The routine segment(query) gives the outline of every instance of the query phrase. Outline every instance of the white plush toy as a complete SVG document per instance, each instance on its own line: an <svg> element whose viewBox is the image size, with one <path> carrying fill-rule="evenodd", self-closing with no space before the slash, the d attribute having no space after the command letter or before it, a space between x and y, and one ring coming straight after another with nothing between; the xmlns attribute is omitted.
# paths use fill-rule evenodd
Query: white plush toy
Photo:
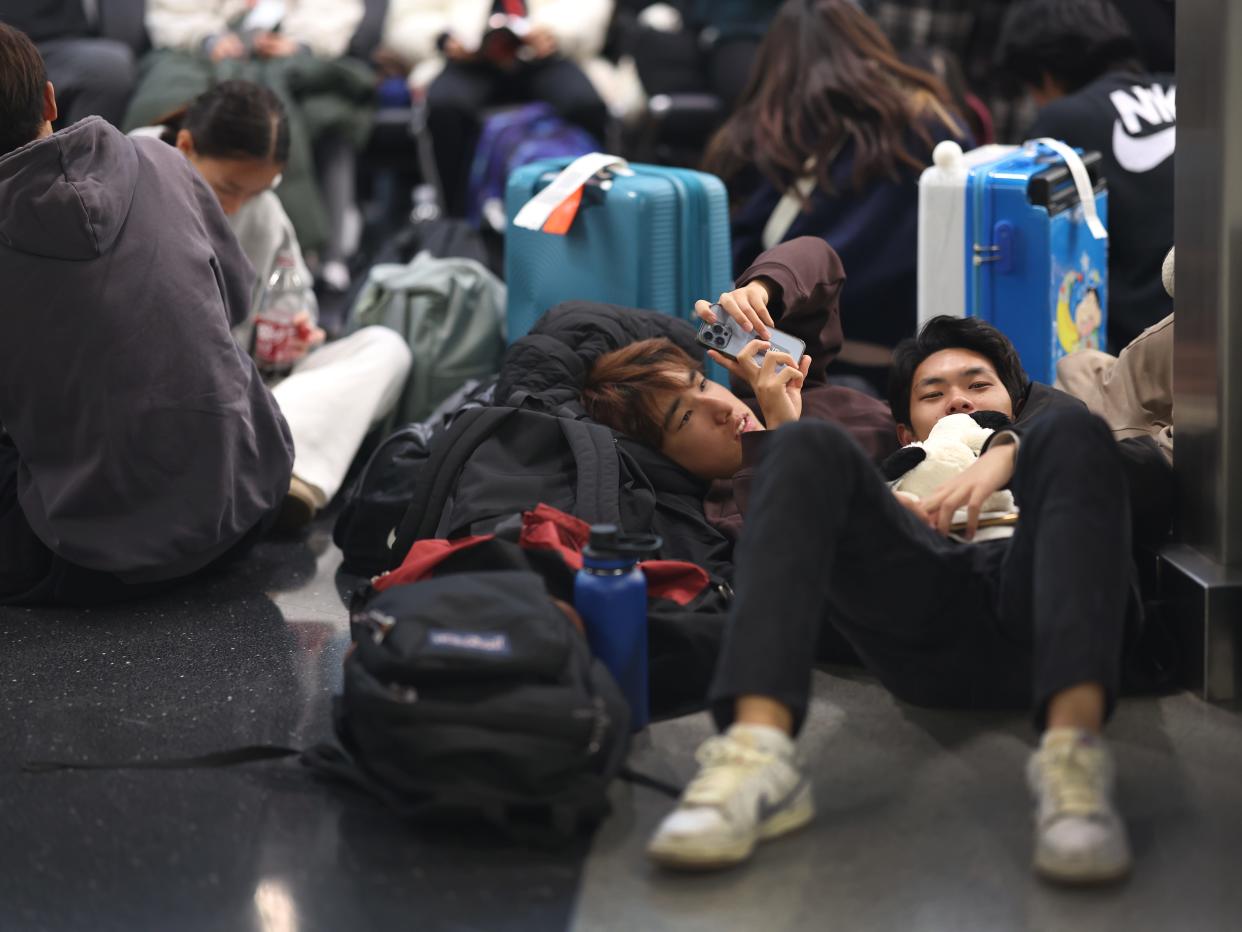
<svg viewBox="0 0 1242 932"><path fill-rule="evenodd" d="M993 429L981 426L971 414L961 413L946 416L935 424L926 441L910 443L891 456L892 465L899 468L899 478L891 473L887 462L885 469L896 490L910 493L922 498L928 497L945 482L961 473L976 461L987 438L993 433ZM982 505L981 512L1014 512L1016 508L1012 493L1003 489L989 496ZM1004 420L1003 416L989 411L987 415ZM913 450L921 450L923 454L920 458ZM921 459L912 467L907 464Z"/></svg>

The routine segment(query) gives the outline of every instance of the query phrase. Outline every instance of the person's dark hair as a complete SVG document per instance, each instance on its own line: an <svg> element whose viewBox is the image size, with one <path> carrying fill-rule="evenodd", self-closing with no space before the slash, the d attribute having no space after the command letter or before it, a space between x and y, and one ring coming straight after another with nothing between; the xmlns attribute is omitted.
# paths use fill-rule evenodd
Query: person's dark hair
<svg viewBox="0 0 1242 932"><path fill-rule="evenodd" d="M702 372L700 364L670 340L661 337L638 341L600 356L591 367L582 394L583 406L593 419L654 449L660 449L663 437L661 395L687 388L686 376L673 375L673 371Z"/></svg>
<svg viewBox="0 0 1242 932"><path fill-rule="evenodd" d="M850 0L788 0L777 13L757 52L749 83L734 113L709 143L702 168L727 180L752 167L783 192L805 173L805 162L814 155L819 188L832 192L830 155L849 139L855 144L852 182L857 188L881 177L898 178L902 167L916 171L925 167L935 142L926 124L928 114L935 115L954 131L961 131L948 92L934 75L903 63L878 25Z"/></svg>
<svg viewBox="0 0 1242 932"><path fill-rule="evenodd" d="M160 138L173 145L181 128L190 132L198 155L210 158L239 159L252 158L283 165L288 161L290 141L287 113L279 98L268 88L248 81L226 81L215 85L186 105L160 119L158 123L166 128Z"/></svg>
<svg viewBox="0 0 1242 932"><path fill-rule="evenodd" d="M1041 85L1046 72L1070 94L1105 74L1117 71L1143 73L1139 48L1125 19L1110 0L1018 0L1007 11L997 48L997 61L1004 70L1028 85Z"/></svg>
<svg viewBox="0 0 1242 932"><path fill-rule="evenodd" d="M889 399L893 417L898 424L910 425L910 397L915 371L931 355L946 349L962 349L976 352L990 361L1010 397L1015 418L1019 412L1029 381L1015 348L1007 337L991 325L972 317L937 316L927 321L916 336L904 339L895 347L889 377Z"/></svg>
<svg viewBox="0 0 1242 932"><path fill-rule="evenodd" d="M6 154L36 139L44 123L44 93L47 81L44 63L34 43L23 33L0 22L0 155Z"/></svg>

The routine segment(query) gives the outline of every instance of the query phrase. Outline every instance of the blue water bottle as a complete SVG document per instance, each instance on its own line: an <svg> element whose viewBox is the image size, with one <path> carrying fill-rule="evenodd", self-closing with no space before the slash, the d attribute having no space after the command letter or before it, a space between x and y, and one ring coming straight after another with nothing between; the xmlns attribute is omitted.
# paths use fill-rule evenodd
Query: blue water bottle
<svg viewBox="0 0 1242 932"><path fill-rule="evenodd" d="M584 565L575 578L574 599L575 607L583 619L592 651L612 673L630 707L633 731L641 730L649 721L646 579L636 563L643 555L657 551L661 545L661 538L651 535L623 535L615 525L599 524L591 527L589 546L583 551Z"/></svg>

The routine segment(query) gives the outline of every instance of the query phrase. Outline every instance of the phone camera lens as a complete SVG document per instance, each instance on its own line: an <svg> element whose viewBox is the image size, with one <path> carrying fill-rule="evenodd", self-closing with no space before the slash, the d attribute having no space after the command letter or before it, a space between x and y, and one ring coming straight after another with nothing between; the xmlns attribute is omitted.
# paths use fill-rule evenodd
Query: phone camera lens
<svg viewBox="0 0 1242 932"><path fill-rule="evenodd" d="M727 346L728 340L723 336L717 335L713 341L717 346L722 347Z"/></svg>

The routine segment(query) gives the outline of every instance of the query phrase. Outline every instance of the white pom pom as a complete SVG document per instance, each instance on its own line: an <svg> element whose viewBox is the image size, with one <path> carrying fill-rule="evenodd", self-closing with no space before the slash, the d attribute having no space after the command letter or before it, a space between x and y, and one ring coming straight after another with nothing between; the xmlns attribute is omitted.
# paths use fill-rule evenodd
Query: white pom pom
<svg viewBox="0 0 1242 932"><path fill-rule="evenodd" d="M961 169L963 162L963 150L957 142L950 140L945 140L936 145L932 155L934 164L943 171L951 171Z"/></svg>

